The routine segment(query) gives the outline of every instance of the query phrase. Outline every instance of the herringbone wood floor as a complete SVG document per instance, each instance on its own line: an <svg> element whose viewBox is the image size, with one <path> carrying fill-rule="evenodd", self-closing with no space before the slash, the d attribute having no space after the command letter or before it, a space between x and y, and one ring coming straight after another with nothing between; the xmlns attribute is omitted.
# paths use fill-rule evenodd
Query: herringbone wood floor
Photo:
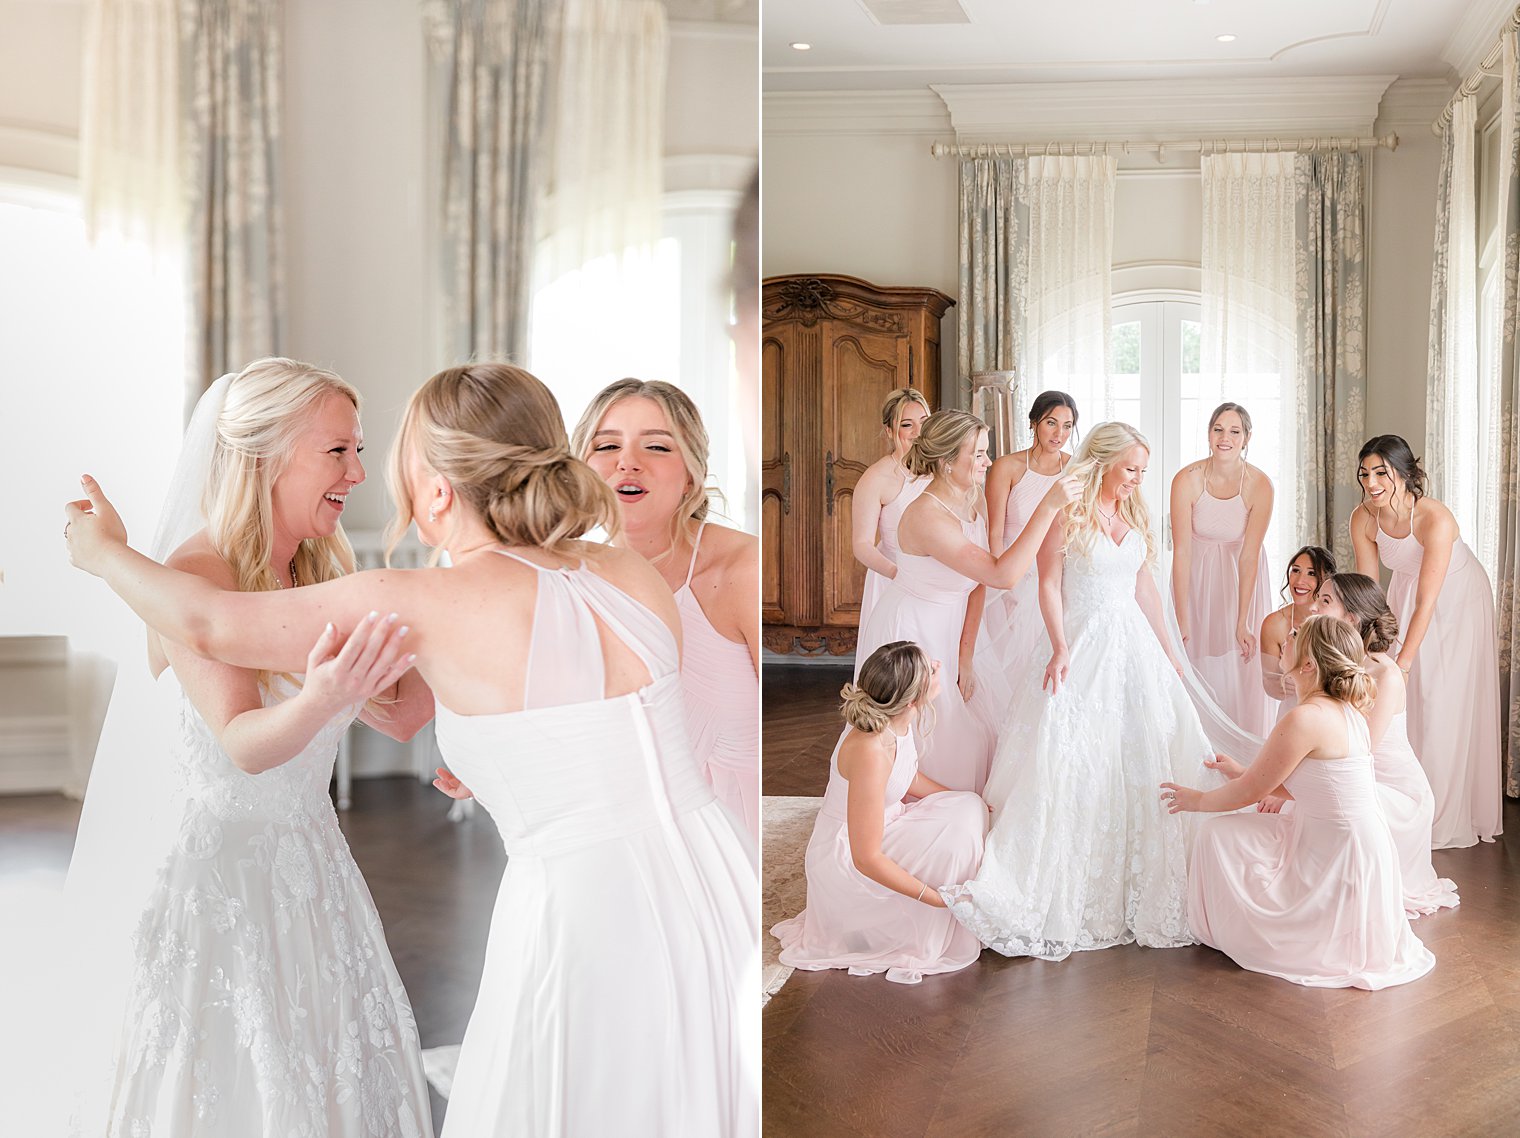
<svg viewBox="0 0 1520 1138"><path fill-rule="evenodd" d="M1062 963L1006 959L988 951L968 970L907 987L839 972L795 973L764 1013L764 1127L767 1138L814 1138L1006 1135L1238 1135L1310 1138L1520 1134L1520 803L1507 802L1506 839L1471 849L1436 852L1436 868L1460 886L1461 907L1417 922L1414 929L1438 957L1436 969L1420 982L1385 991L1313 990L1242 970L1210 949L1148 950L1132 946L1076 955ZM836 696L848 669L766 666L764 779L766 794L820 794L837 731Z"/></svg>

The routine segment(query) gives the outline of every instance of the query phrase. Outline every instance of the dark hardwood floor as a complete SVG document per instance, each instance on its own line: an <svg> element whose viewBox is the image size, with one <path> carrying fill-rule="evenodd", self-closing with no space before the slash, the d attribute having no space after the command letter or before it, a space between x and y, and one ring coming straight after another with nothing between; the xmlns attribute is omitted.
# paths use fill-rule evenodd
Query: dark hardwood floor
<svg viewBox="0 0 1520 1138"><path fill-rule="evenodd" d="M445 819L449 801L429 786L407 777L355 780L352 809L339 815L353 855L368 883L384 925L388 944L411 1000L423 1048L460 1042L476 997L491 913L505 858L495 827L483 810L457 825ZM79 816L79 804L59 796L0 797L0 891L25 883L42 888L61 889ZM444 1101L433 1091L432 1102L435 1127L442 1123Z"/></svg>
<svg viewBox="0 0 1520 1138"><path fill-rule="evenodd" d="M971 968L910 987L836 971L794 974L764 1010L764 1131L768 1138L822 1138L1005 1135L1225 1135L1377 1138L1520 1134L1520 803L1508 801L1501 842L1435 854L1436 870L1458 882L1461 907L1417 921L1413 927L1438 958L1436 969L1419 982L1380 992L1310 989L1246 971L1211 949L1149 950L1131 946L1075 955L1062 963L1006 959L989 951ZM817 667L767 667L765 681L763 781L767 795L820 794L838 729L837 693L849 670Z"/></svg>

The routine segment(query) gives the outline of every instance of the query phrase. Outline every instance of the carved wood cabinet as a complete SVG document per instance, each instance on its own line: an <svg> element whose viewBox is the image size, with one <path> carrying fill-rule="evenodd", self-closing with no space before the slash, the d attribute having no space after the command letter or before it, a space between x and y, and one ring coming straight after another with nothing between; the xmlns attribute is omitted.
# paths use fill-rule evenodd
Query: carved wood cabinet
<svg viewBox="0 0 1520 1138"><path fill-rule="evenodd" d="M772 277L762 284L762 608L765 647L772 651L845 654L854 650L865 571L852 555L851 514L854 486L867 467L885 453L879 413L886 394L900 386L921 388L933 409L940 407L940 319L955 301L931 288L879 287L857 278L835 275Z"/></svg>

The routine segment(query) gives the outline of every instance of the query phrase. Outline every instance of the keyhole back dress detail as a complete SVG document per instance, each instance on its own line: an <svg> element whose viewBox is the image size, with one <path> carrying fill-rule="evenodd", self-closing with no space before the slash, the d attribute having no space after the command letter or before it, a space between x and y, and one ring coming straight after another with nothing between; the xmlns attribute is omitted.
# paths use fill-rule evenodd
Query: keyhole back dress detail
<svg viewBox="0 0 1520 1138"><path fill-rule="evenodd" d="M503 549L495 551L537 570L537 593L522 711L461 715L438 703L437 737L443 757L495 820L508 855L490 931L479 997L463 1042L443 1134L448 1138L501 1134L578 1136L620 1133L753 1138L758 1132L758 1058L753 1052L750 1005L758 1009L758 890L754 860L732 816L718 804L688 743L675 638L658 615L586 567L549 569ZM599 622L645 664L651 681L632 693L607 698Z"/></svg>
<svg viewBox="0 0 1520 1138"><path fill-rule="evenodd" d="M759 838L759 681L748 645L727 639L713 627L691 587L706 526L705 521L698 533L686 579L675 595L683 630L683 657L681 669L689 737L705 776L720 801L742 823L757 854Z"/></svg>

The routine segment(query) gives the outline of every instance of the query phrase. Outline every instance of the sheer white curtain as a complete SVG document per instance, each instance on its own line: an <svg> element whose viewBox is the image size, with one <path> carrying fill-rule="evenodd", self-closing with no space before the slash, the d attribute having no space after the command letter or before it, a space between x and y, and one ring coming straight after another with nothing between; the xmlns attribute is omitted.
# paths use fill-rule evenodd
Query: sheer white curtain
<svg viewBox="0 0 1520 1138"><path fill-rule="evenodd" d="M1027 402L1040 391L1055 388L1074 396L1085 424L1095 424L1113 416L1109 361L1111 322L1111 268L1114 190L1118 162L1111 155L1029 157L1025 178L1029 222L1027 295L1019 388L1025 405L1013 408L1013 417L1023 436L1027 436Z"/></svg>
<svg viewBox="0 0 1520 1138"><path fill-rule="evenodd" d="M1483 457L1482 430L1491 382L1479 382L1476 156L1476 98L1470 96L1457 101L1443 141L1433 282L1426 432L1424 458L1432 493L1453 511L1462 534L1485 559L1485 566L1493 573L1497 514L1497 486L1480 476Z"/></svg>
<svg viewBox="0 0 1520 1138"><path fill-rule="evenodd" d="M530 367L554 388L570 426L599 388L619 377L672 378L680 324L673 291L674 249L660 249L667 34L663 4L649 0L566 0L558 65L550 89L550 182L540 215L540 241L535 255L529 343Z"/></svg>
<svg viewBox="0 0 1520 1138"><path fill-rule="evenodd" d="M1220 402L1233 401L1245 407L1254 421L1248 459L1272 479L1275 490L1274 516L1265 543L1273 582L1282 574L1289 554L1303 541L1304 520L1298 516L1297 486L1304 442L1297 431L1295 260L1295 153L1237 154L1204 155L1201 164L1203 209L1201 359L1197 408L1180 423L1183 462L1207 455L1207 417Z"/></svg>

